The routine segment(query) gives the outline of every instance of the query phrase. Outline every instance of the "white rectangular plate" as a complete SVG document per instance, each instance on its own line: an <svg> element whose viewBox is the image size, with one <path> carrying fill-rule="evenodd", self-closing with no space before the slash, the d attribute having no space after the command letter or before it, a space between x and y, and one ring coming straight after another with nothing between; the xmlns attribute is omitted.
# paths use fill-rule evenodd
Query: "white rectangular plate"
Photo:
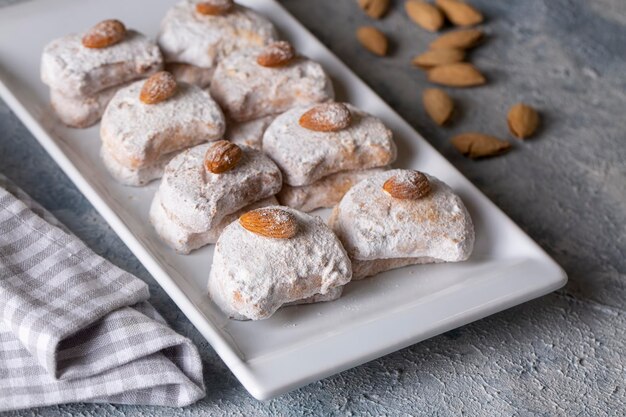
<svg viewBox="0 0 626 417"><path fill-rule="evenodd" d="M248 391L257 399L267 399L555 290L566 283L566 275L558 265L372 91L274 0L240 0L274 21L284 36L293 42L299 51L322 63L332 77L342 98L380 117L393 129L402 156L395 166L416 168L433 174L446 182L459 193L468 207L475 224L477 238L474 253L468 262L410 267L388 272L374 278L349 284L342 298L334 302L285 308L266 321L240 322L227 319L210 301L205 291L212 255L212 247L207 247L188 256L177 255L161 243L147 220L148 207L158 183L142 188L129 188L116 184L107 173L98 156L99 146L98 127L79 130L65 128L56 121L48 104L48 91L39 78L39 55L47 42L66 33L82 31L104 18L118 17L131 27L155 37L161 19L173 0L59 0L54 2L34 1L0 9L0 94L34 135L209 342Z"/></svg>

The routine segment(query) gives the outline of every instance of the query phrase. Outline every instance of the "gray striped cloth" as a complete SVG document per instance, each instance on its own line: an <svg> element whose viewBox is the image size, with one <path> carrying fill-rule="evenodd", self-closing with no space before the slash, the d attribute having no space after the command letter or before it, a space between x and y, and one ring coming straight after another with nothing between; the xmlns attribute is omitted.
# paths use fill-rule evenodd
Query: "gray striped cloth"
<svg viewBox="0 0 626 417"><path fill-rule="evenodd" d="M187 339L174 332L148 302L149 292L145 283L95 254L42 207L0 175L0 411L72 402L103 402L171 406L185 406L205 396L201 360L195 346Z"/></svg>

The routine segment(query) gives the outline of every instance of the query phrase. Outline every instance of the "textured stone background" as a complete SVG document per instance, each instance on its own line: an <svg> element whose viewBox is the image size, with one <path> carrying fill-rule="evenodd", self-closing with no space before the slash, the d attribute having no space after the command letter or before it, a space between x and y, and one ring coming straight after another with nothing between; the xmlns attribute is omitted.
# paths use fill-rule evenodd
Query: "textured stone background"
<svg viewBox="0 0 626 417"><path fill-rule="evenodd" d="M420 92L426 85L423 74L407 64L434 36L409 23L398 0L388 17L376 24L393 38L392 57L381 59L365 53L357 45L352 34L358 25L370 23L351 0L282 0L283 4L354 70L565 268L571 280L565 289L395 353L262 404L250 397L184 316L6 106L0 101L0 169L62 220L95 251L150 283L154 304L177 330L195 340L203 354L208 396L198 404L182 409L79 404L45 408L6 415L84 416L317 415L624 415L626 408L626 1L622 0L581 0L473 1L487 16L488 41L470 57L491 80L485 88L451 92L462 108L452 129L435 128L421 109ZM461 158L447 142L451 134L465 130L479 130L506 138L505 114L508 106L522 99L540 108L544 121L541 133L532 141L514 143L514 150L504 157L476 162Z"/></svg>

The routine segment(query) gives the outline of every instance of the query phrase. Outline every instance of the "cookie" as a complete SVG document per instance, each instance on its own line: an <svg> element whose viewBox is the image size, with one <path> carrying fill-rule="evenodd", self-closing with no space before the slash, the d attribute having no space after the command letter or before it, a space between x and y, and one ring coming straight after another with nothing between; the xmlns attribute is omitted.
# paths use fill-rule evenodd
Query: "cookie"
<svg viewBox="0 0 626 417"><path fill-rule="evenodd" d="M174 157L167 165L157 194L152 203L150 218L155 228L163 240L174 249L182 253L186 253L201 246L212 242L219 233L223 220L228 216L255 202L274 196L282 187L282 178L279 170L271 160L258 150L242 147L241 156L236 165L227 171L219 173L210 172L206 166L207 153L215 144L202 144L189 149Z"/></svg>
<svg viewBox="0 0 626 417"><path fill-rule="evenodd" d="M329 175L344 171L362 170L389 165L395 160L397 152L392 133L381 120L349 104L344 104L351 116L350 122L346 127L333 131L324 131L312 130L301 125L300 121L303 115L316 108L328 105L327 104L311 105L292 109L278 116L266 130L263 137L263 150L279 167L283 173L284 182L289 185L295 187L311 184Z"/></svg>
<svg viewBox="0 0 626 417"><path fill-rule="evenodd" d="M256 149L262 149L262 138L265 131L274 119L274 116L268 116L244 122L228 121L225 136L227 139L236 144L242 146L247 146Z"/></svg>
<svg viewBox="0 0 626 417"><path fill-rule="evenodd" d="M157 164L167 156L171 157L177 152L200 143L220 139L223 135L225 128L225 120L220 108L207 92L196 86L180 82L177 86L174 95L164 101L153 104L145 104L140 97L145 84L151 80L139 81L119 90L108 105L102 118L100 133L103 145L108 151L108 155L120 165L134 171Z"/></svg>
<svg viewBox="0 0 626 417"><path fill-rule="evenodd" d="M261 48L251 48L233 53L221 60L215 71L210 88L211 93L230 118L238 122L247 121L281 113L293 107L306 105L325 101L333 99L334 93L331 81L321 65L305 57L297 56L284 65L268 67L259 64L258 58L265 50Z"/></svg>
<svg viewBox="0 0 626 417"><path fill-rule="evenodd" d="M92 126L100 120L104 112L107 105L118 90L125 85L111 87L88 96L77 96L79 97L66 96L61 90L50 90L50 99L52 107L59 118L66 126L77 128L86 128Z"/></svg>
<svg viewBox="0 0 626 417"><path fill-rule="evenodd" d="M309 215L287 207L275 206L261 210L272 210L274 220L279 222L285 216L293 222L296 231L294 235L288 238L277 238L267 237L249 230L242 225L241 219L232 223L224 229L215 247L213 262L209 276L209 295L219 308L229 317L241 320L249 319L254 320L266 319L276 312L281 306L319 295L326 295L349 282L352 275L350 260L338 239L319 217Z"/></svg>
<svg viewBox="0 0 626 417"><path fill-rule="evenodd" d="M386 270L412 264L439 262L455 262L467 260L472 253L475 236L472 220L464 204L448 185L432 176L414 171L397 169L380 173L363 180L352 188L335 208L329 220L329 225L340 239L354 263L354 279L359 279Z"/></svg>

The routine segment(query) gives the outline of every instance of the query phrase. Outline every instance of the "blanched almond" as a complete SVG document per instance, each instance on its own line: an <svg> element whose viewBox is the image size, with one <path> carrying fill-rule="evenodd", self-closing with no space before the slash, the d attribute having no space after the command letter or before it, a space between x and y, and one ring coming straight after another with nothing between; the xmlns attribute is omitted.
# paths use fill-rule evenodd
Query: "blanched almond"
<svg viewBox="0 0 626 417"><path fill-rule="evenodd" d="M421 172L413 170L406 170L389 178L383 185L383 190L396 199L407 200L416 200L425 197L430 193L431 189L429 181L425 174Z"/></svg>
<svg viewBox="0 0 626 417"><path fill-rule="evenodd" d="M458 0L436 0L436 4L442 9L449 21L458 26L470 26L478 24L483 21L483 17L480 12L469 4Z"/></svg>
<svg viewBox="0 0 626 417"><path fill-rule="evenodd" d="M177 90L177 83L173 75L166 71L160 71L149 77L145 82L140 93L140 101L146 104L156 104L165 101L174 95Z"/></svg>
<svg viewBox="0 0 626 417"><path fill-rule="evenodd" d="M494 156L507 152L511 147L510 143L491 136L476 132L459 134L452 138L452 143L455 148L464 155L474 159L479 158Z"/></svg>
<svg viewBox="0 0 626 417"><path fill-rule="evenodd" d="M212 143L205 155L205 161L204 161L206 169L211 172L217 174L225 172L230 170L237 166L242 157L242 151L240 147L233 143L225 140L220 140Z"/></svg>
<svg viewBox="0 0 626 417"><path fill-rule="evenodd" d="M265 237L281 239L289 239L297 234L297 219L292 213L277 207L267 207L250 211L240 216L239 221L242 227L254 233Z"/></svg>
<svg viewBox="0 0 626 417"><path fill-rule="evenodd" d="M482 40L484 33L479 29L465 29L463 30L458 30L446 33L447 34L442 35L433 41L430 45L430 49L468 49L477 45Z"/></svg>
<svg viewBox="0 0 626 417"><path fill-rule="evenodd" d="M433 50L430 50L414 58L412 64L423 69L428 69L437 66L459 62L463 61L465 57L465 51L458 49L437 49Z"/></svg>
<svg viewBox="0 0 626 417"><path fill-rule="evenodd" d="M389 8L390 0L358 0L359 5L367 15L375 19L379 19L384 16L388 9Z"/></svg>
<svg viewBox="0 0 626 417"><path fill-rule="evenodd" d="M287 65L295 58L296 54L294 47L288 41L276 41L265 47L257 58L257 63L262 66L267 67L279 67Z"/></svg>
<svg viewBox="0 0 626 417"><path fill-rule="evenodd" d="M532 136L539 125L539 115L533 108L523 103L517 103L509 109L507 120L510 132L516 137L522 139Z"/></svg>
<svg viewBox="0 0 626 417"><path fill-rule="evenodd" d="M97 24L92 28L83 36L82 41L83 46L96 49L108 47L121 42L125 37L126 33L126 29L123 23L118 20L111 19L109 20L105 20Z"/></svg>
<svg viewBox="0 0 626 417"><path fill-rule="evenodd" d="M385 56L387 52L388 46L388 42L386 36L380 31L374 27L370 26L360 27L357 31L357 38L362 45L368 50L373 53L380 56Z"/></svg>
<svg viewBox="0 0 626 417"><path fill-rule="evenodd" d="M455 63L434 67L428 71L428 80L431 82L442 85L453 87L471 87L485 84L486 80L484 76L471 64L467 63Z"/></svg>
<svg viewBox="0 0 626 417"><path fill-rule="evenodd" d="M349 109L345 104L336 102L329 102L318 104L300 116L299 122L300 126L313 131L330 132L338 131L346 128L350 125L352 117Z"/></svg>
<svg viewBox="0 0 626 417"><path fill-rule="evenodd" d="M425 110L432 120L439 125L445 124L452 116L454 109L454 103L450 96L442 90L437 88L431 88L424 90L422 98Z"/></svg>
<svg viewBox="0 0 626 417"><path fill-rule="evenodd" d="M444 25L444 17L441 11L434 5L421 0L408 0L405 4L405 9L409 17L417 24L428 31L435 32L439 30Z"/></svg>

